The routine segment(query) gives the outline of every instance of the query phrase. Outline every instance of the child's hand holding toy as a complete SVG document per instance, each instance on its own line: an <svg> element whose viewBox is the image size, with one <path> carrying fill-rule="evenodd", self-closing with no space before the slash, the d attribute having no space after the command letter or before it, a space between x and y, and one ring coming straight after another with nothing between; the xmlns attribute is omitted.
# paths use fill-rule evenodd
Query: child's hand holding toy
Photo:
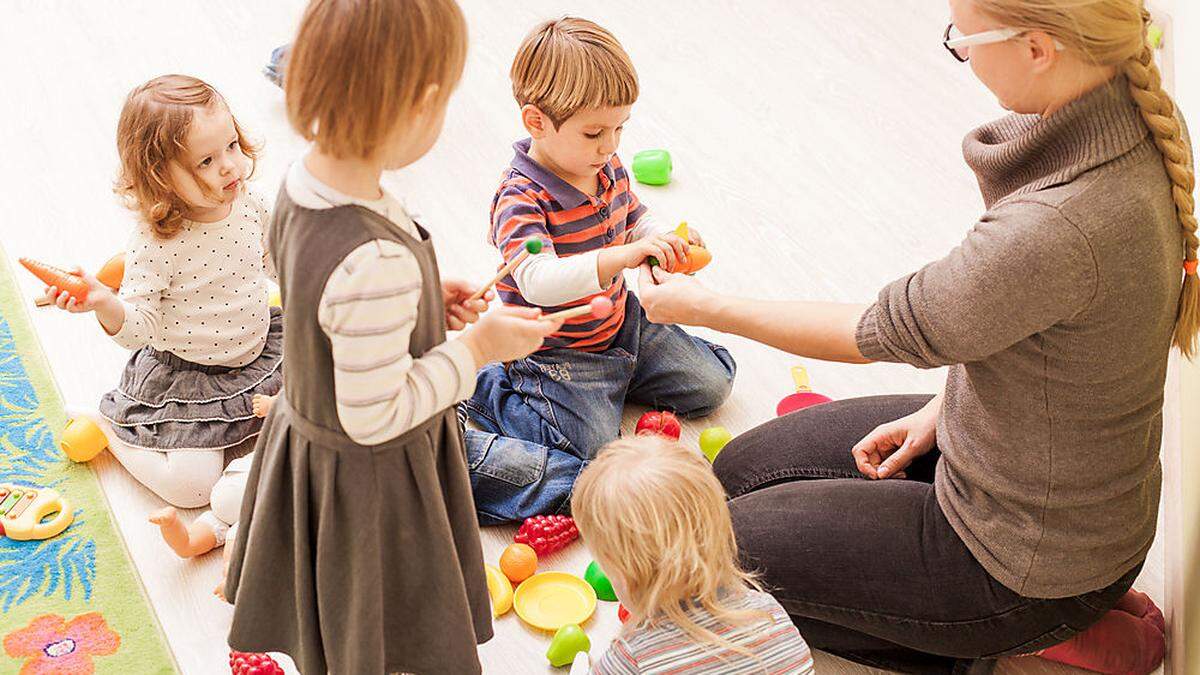
<svg viewBox="0 0 1200 675"><path fill-rule="evenodd" d="M447 329L454 331L463 330L467 324L475 323L486 310L490 301L494 297L494 293L490 290L486 292L480 298L473 297L478 293L478 288L469 282L456 279L442 279L442 285L446 316Z"/></svg>
<svg viewBox="0 0 1200 675"><path fill-rule="evenodd" d="M59 308L72 313L82 313L94 311L103 327L111 334L118 333L124 322L124 309L117 297L106 285L79 267L69 271L60 269L31 259L20 258L22 265L46 284L45 299Z"/></svg>
<svg viewBox="0 0 1200 675"><path fill-rule="evenodd" d="M493 361L506 362L525 357L542 346L544 339L561 328L563 318L544 318L540 309L534 308L504 306L487 313L469 330L463 333L459 339L466 344L474 356L478 368Z"/></svg>

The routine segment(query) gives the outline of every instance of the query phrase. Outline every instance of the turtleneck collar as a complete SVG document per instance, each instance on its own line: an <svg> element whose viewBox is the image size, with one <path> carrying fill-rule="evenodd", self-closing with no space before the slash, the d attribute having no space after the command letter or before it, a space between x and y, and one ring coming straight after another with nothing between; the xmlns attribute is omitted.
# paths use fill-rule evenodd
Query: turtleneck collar
<svg viewBox="0 0 1200 675"><path fill-rule="evenodd" d="M975 129L964 139L963 150L966 161L975 173L987 208L1006 197L1032 192L1072 181L1081 174L1127 153L1143 141L1149 133L1131 96L1126 78L1119 76L1085 94L1049 116L1013 114Z"/></svg>

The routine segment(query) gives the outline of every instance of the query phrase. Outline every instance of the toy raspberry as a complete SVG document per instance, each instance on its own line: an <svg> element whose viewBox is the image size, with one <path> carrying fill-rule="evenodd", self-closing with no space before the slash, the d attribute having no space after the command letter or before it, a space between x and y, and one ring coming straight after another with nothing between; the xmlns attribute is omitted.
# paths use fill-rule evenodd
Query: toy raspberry
<svg viewBox="0 0 1200 675"><path fill-rule="evenodd" d="M231 651L229 659L230 670L233 675L285 675L285 672L273 658L264 653L250 653Z"/></svg>
<svg viewBox="0 0 1200 675"><path fill-rule="evenodd" d="M563 515L538 515L526 519L519 529L514 538L514 542L527 544L532 547L539 557L555 552L567 546L580 535L572 517Z"/></svg>

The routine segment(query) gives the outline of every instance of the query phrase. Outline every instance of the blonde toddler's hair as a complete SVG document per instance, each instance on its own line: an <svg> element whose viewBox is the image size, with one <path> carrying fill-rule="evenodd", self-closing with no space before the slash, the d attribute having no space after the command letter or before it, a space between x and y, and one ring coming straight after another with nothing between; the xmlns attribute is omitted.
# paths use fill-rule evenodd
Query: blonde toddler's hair
<svg viewBox="0 0 1200 675"><path fill-rule="evenodd" d="M621 600L631 614L630 625L667 620L674 623L700 644L732 646L714 632L697 624L686 611L700 607L718 620L729 625L743 625L770 618L763 611L731 609L725 601L750 588L760 588L752 575L740 569L731 518L722 487L701 454L655 434L619 439L607 445L579 476L572 499L572 510L582 536L603 569L620 576L626 588Z"/></svg>

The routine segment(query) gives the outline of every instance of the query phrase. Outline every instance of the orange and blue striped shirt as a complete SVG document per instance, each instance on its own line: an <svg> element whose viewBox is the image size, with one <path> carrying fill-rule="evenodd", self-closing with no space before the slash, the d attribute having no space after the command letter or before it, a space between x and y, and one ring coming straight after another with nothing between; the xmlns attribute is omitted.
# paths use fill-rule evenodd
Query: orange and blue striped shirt
<svg viewBox="0 0 1200 675"><path fill-rule="evenodd" d="M543 241L542 255L572 256L606 247L626 244L629 234L647 212L630 188L630 178L617 157L613 157L600 171L598 193L590 197L529 157L530 138L514 143L515 154L493 199L489 242L500 250L506 263L521 253L524 242L533 236ZM550 312L587 304L598 295L606 295L613 302L614 310L608 317L598 319L588 316L568 320L559 331L547 338L542 349L571 348L594 352L608 349L623 324L627 291L623 274L618 274L605 289L558 306L540 308ZM540 307L524 299L512 275L507 275L496 285L497 292L504 303L517 306Z"/></svg>

